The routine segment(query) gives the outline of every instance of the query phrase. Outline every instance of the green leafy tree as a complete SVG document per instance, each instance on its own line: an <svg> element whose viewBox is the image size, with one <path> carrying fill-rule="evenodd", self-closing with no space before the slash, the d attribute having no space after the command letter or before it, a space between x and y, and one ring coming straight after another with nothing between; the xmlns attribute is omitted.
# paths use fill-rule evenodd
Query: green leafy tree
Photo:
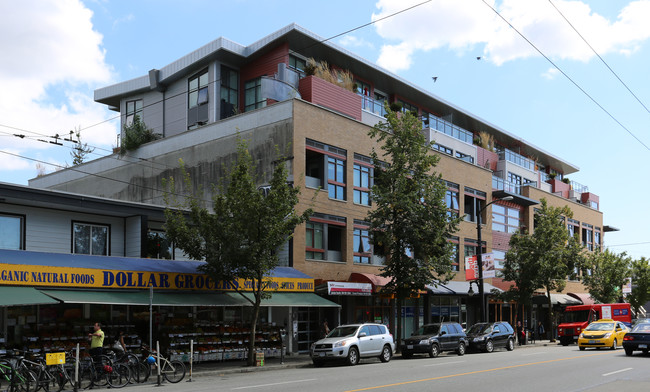
<svg viewBox="0 0 650 392"><path fill-rule="evenodd" d="M258 190L255 163L248 151L246 142L239 139L237 162L231 170L228 183L214 188L211 211L202 206L203 202L197 194L188 194L183 202L178 201L179 197L170 191L176 189L173 177L166 184L165 204L175 207L165 209L167 237L193 259L207 261L201 266L203 272L216 282L233 282L234 289L253 306L250 324L250 334L248 346L248 364L252 366L255 362L254 350L256 327L262 300L272 296L269 274L279 263L276 250L291 238L296 227L306 221L312 212L311 208L299 214L295 209L300 190L287 183L288 171L284 159L279 160L273 172L268 193ZM181 162L186 189L193 189L189 176ZM245 292L236 282L251 282L252 292Z"/></svg>
<svg viewBox="0 0 650 392"><path fill-rule="evenodd" d="M74 133L77 139L70 153L72 158L72 165L75 166L80 164L84 162L88 154L94 153L95 148L89 147L87 143L82 143L81 138L81 130L77 128Z"/></svg>
<svg viewBox="0 0 650 392"><path fill-rule="evenodd" d="M120 147L120 156L124 156L129 151L135 150L143 144L158 140L162 137L160 134L154 133L152 129L148 128L145 123L141 120L139 116L135 115L133 121L130 125L125 125L123 131Z"/></svg>
<svg viewBox="0 0 650 392"><path fill-rule="evenodd" d="M631 265L632 287L632 292L626 297L631 306L635 314L638 314L641 307L650 300L650 261L643 256L641 259L632 261Z"/></svg>
<svg viewBox="0 0 650 392"><path fill-rule="evenodd" d="M583 249L575 237L570 237L564 222L563 216L570 219L573 215L572 211L566 206L560 208L548 206L546 199L541 198L541 208L535 212L533 233L515 233L510 239L510 248L506 254L503 273L506 280L511 280L517 283L517 290L521 290L519 297L525 297L531 290L544 289L547 295L550 312L548 331L552 331L554 316L552 312L551 291L562 291L566 284L566 278L574 273L575 268L581 267L583 258L582 254Z"/></svg>
<svg viewBox="0 0 650 392"><path fill-rule="evenodd" d="M602 251L599 250L588 255L585 262L582 279L590 294L595 300L601 303L613 303L622 301L622 287L626 282L630 275L630 270L631 260L625 253L617 254L608 250Z"/></svg>
<svg viewBox="0 0 650 392"><path fill-rule="evenodd" d="M397 338L398 348L401 337L401 309L404 299L417 293L427 285L446 281L453 275L451 270L453 247L448 241L449 236L457 231L460 218L450 218L444 199L447 188L439 175L433 171L440 157L433 155L422 132L421 124L413 114L395 113L387 107L386 121L376 125L368 134L381 144L381 156L373 149L371 156L374 162L375 179L372 189L372 200L375 207L368 215L376 253L387 258L380 275L391 279L383 290L394 295L397 302Z"/></svg>

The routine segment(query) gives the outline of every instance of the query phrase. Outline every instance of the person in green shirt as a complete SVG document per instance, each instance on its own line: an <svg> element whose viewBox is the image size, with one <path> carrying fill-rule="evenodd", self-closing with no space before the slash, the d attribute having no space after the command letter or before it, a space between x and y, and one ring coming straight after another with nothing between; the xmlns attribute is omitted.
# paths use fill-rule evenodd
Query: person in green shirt
<svg viewBox="0 0 650 392"><path fill-rule="evenodd" d="M102 351L104 342L104 333L101 329L101 325L98 321L94 325L94 332L88 334L89 338L91 342L90 346L90 350L89 352L92 357L96 357L102 355Z"/></svg>

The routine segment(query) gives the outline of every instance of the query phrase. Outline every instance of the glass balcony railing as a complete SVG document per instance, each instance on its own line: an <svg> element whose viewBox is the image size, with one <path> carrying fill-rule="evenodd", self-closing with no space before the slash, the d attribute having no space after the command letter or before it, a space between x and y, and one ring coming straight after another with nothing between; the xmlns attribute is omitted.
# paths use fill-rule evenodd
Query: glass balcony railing
<svg viewBox="0 0 650 392"><path fill-rule="evenodd" d="M589 192L588 186L584 185L581 184L574 181L570 181L571 186L574 192L583 193Z"/></svg>
<svg viewBox="0 0 650 392"><path fill-rule="evenodd" d="M505 150L498 151L499 159L504 160L511 162L531 171L535 171L535 165L534 161L514 152L507 149L503 149Z"/></svg>
<svg viewBox="0 0 650 392"><path fill-rule="evenodd" d="M359 94L362 98L362 109L373 113L383 117L386 113L383 100L379 101L365 95Z"/></svg>
<svg viewBox="0 0 650 392"><path fill-rule="evenodd" d="M523 186L532 186L536 188L538 187L537 182L528 182L525 184L516 184L495 176L492 176L492 188L498 190L502 190L513 193L518 194L522 194L521 190Z"/></svg>
<svg viewBox="0 0 650 392"><path fill-rule="evenodd" d="M469 144L473 144L473 135L472 133L449 122L433 115L423 116L422 119L423 124L423 128L429 128L434 129L440 132L448 135Z"/></svg>

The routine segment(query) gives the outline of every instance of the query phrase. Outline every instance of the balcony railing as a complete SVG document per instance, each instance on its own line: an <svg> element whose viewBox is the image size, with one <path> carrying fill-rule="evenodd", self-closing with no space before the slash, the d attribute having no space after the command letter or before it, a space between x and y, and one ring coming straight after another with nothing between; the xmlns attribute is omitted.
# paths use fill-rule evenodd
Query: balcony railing
<svg viewBox="0 0 650 392"><path fill-rule="evenodd" d="M531 186L537 188L538 186L537 182L529 182L525 184L516 184L505 180L496 176L492 176L492 188L498 190L502 190L513 193L518 194L522 194L521 190L523 186Z"/></svg>
<svg viewBox="0 0 650 392"><path fill-rule="evenodd" d="M359 94L362 98L362 109L366 110L383 117L386 113L383 99L382 101L376 100L370 97L360 94Z"/></svg>
<svg viewBox="0 0 650 392"><path fill-rule="evenodd" d="M534 161L514 152L507 149L503 149L505 150L498 151L499 159L504 160L511 162L531 171L535 171L535 165Z"/></svg>
<svg viewBox="0 0 650 392"><path fill-rule="evenodd" d="M434 129L440 132L448 135L469 144L473 144L473 135L472 133L449 122L433 115L432 115L422 117L423 127L428 128Z"/></svg>
<svg viewBox="0 0 650 392"><path fill-rule="evenodd" d="M588 186L584 185L581 184L574 181L570 181L570 182L572 189L574 192L583 193L589 192Z"/></svg>

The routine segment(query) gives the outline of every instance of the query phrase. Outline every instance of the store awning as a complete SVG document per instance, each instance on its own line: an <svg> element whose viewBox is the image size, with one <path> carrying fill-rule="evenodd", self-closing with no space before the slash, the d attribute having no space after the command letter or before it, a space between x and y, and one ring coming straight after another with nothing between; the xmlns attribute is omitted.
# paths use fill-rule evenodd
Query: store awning
<svg viewBox="0 0 650 392"><path fill-rule="evenodd" d="M444 284L438 283L436 288L434 285L426 285L425 287L434 294L443 295L468 295L469 293L470 283L465 281L450 281ZM488 283L483 282L484 294L490 295L494 289L498 292L504 291Z"/></svg>
<svg viewBox="0 0 650 392"><path fill-rule="evenodd" d="M291 306L296 307L339 307L342 306L312 293L290 293L282 292L280 293L273 293L271 298L262 301L262 306L271 307ZM246 297L253 298L253 293L245 293ZM238 294L230 293L234 296L238 296Z"/></svg>
<svg viewBox="0 0 650 392"><path fill-rule="evenodd" d="M41 289L40 292L50 297L61 301L65 303L102 304L125 305L149 305L149 291L128 292L106 291L72 290L47 290Z"/></svg>
<svg viewBox="0 0 650 392"><path fill-rule="evenodd" d="M568 295L574 298L579 300L585 305L591 305L595 304L595 300L593 299L589 293L568 293Z"/></svg>
<svg viewBox="0 0 650 392"><path fill-rule="evenodd" d="M568 306L571 305L581 305L583 302L567 294L551 293L551 304L554 305ZM538 295L533 297L533 303L540 304L548 304L548 298L545 293L544 295Z"/></svg>
<svg viewBox="0 0 650 392"><path fill-rule="evenodd" d="M435 285L431 284L432 285L425 285L425 288L433 294L442 295L451 295L456 294L454 291L448 288L444 285L440 284Z"/></svg>
<svg viewBox="0 0 650 392"><path fill-rule="evenodd" d="M0 286L0 306L13 306L60 303L55 299L50 297L33 288L29 287Z"/></svg>
<svg viewBox="0 0 650 392"><path fill-rule="evenodd" d="M251 304L236 293L154 293L153 298L153 305L164 306L248 306Z"/></svg>

